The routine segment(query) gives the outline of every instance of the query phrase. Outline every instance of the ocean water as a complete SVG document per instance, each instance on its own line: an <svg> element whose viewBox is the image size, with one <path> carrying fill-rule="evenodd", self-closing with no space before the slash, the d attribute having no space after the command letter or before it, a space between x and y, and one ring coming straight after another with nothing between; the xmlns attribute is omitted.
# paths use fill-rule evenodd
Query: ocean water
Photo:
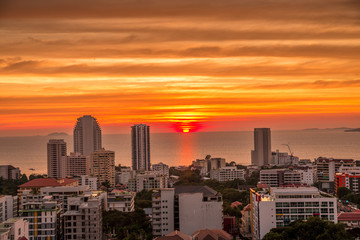
<svg viewBox="0 0 360 240"><path fill-rule="evenodd" d="M234 161L240 164L249 165L251 161L251 151L253 148L253 131L245 131L243 132L214 132L178 133L152 133L150 138L151 144L151 163L163 162L171 166L182 165L189 165L194 160L205 157L208 153L213 157L223 157L228 162ZM360 132L345 132L341 130L297 130L295 131L272 131L272 150L288 151L287 147L281 144L289 144L294 155L302 158L313 159L320 156L338 158L351 158L360 160ZM47 163L46 148L46 144L50 138L63 138L67 143L67 147L68 153L73 151L73 140L71 135L58 137L42 136L16 137L0 137L0 164L10 164L21 168L22 172L27 174L34 173L46 173ZM103 135L103 148L115 151L116 164L131 166L131 149L130 134L115 134L111 135ZM33 167L35 171L28 170Z"/></svg>

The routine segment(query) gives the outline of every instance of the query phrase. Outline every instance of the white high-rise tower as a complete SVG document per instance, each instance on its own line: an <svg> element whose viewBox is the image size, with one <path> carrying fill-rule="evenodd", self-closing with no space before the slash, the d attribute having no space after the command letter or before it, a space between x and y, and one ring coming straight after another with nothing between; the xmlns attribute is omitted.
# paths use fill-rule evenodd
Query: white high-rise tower
<svg viewBox="0 0 360 240"><path fill-rule="evenodd" d="M144 124L137 124L133 126L132 127L131 135L132 147L132 164L133 170L145 170L150 171L150 138L149 129L150 127Z"/></svg>
<svg viewBox="0 0 360 240"><path fill-rule="evenodd" d="M85 115L77 119L77 123L74 129L74 152L80 153L80 154L85 156L89 156L97 150L102 149L102 144L101 129L96 119L90 115Z"/></svg>
<svg viewBox="0 0 360 240"><path fill-rule="evenodd" d="M254 150L252 150L251 155L252 165L263 166L271 163L271 135L270 128L255 128L254 131Z"/></svg>

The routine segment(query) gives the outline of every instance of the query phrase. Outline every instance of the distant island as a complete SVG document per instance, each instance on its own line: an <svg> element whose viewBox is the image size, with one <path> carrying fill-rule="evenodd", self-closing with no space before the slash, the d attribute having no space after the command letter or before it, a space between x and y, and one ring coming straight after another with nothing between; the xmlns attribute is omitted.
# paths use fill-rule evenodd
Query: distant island
<svg viewBox="0 0 360 240"><path fill-rule="evenodd" d="M348 129L344 131L346 132L360 132L360 128L356 128L352 129Z"/></svg>
<svg viewBox="0 0 360 240"><path fill-rule="evenodd" d="M68 134L64 132L54 132L47 135L48 136L68 136Z"/></svg>
<svg viewBox="0 0 360 240"><path fill-rule="evenodd" d="M340 127L336 128L322 128L324 129L318 128L314 128L302 129L308 131L323 130L345 130L343 131L353 130L352 128L344 127Z"/></svg>

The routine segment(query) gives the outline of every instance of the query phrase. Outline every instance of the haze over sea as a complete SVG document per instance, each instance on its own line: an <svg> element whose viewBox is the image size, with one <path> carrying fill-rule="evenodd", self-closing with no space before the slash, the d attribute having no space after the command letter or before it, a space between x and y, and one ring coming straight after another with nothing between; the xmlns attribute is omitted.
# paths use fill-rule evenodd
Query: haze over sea
<svg viewBox="0 0 360 240"><path fill-rule="evenodd" d="M171 166L184 165L189 165L194 159L204 158L208 153L213 157L223 157L228 162L234 161L239 164L248 165L251 163L251 151L253 148L253 131L245 131L243 132L198 132L185 134L183 133L151 133L151 164L162 162ZM284 152L288 152L287 147L281 144L289 144L294 154L302 159L313 159L320 156L338 158L352 158L358 160L360 159L360 132L345 132L341 130L289 130L285 131L272 131L272 151L278 149ZM22 172L27 174L34 173L46 173L47 169L47 155L46 144L50 138L63 138L67 143L68 154L73 151L73 137L70 135L62 136L37 136L15 137L0 137L0 165L10 164L21 168ZM130 134L117 134L109 135L103 134L103 148L115 151L116 164L120 164L126 166L131 166L131 149ZM33 167L35 171L28 170Z"/></svg>

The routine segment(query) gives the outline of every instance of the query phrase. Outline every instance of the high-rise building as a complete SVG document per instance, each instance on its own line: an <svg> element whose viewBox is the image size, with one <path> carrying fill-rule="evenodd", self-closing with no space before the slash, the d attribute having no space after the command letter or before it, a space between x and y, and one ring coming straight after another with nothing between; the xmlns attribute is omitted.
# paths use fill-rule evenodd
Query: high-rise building
<svg viewBox="0 0 360 240"><path fill-rule="evenodd" d="M85 115L77 119L76 125L74 129L74 151L86 156L90 156L92 152L93 152L102 148L102 144L101 129L96 119L90 115Z"/></svg>
<svg viewBox="0 0 360 240"><path fill-rule="evenodd" d="M63 162L62 164L63 159L67 154L67 149L66 142L62 139L50 139L48 143L47 144L47 155L48 173L48 177L51 178L60 178L62 173L62 168Z"/></svg>
<svg viewBox="0 0 360 240"><path fill-rule="evenodd" d="M99 185L100 185L104 182L108 181L110 184L110 186L114 187L115 185L115 153L116 152L103 149L95 151L91 155L91 176L97 177Z"/></svg>
<svg viewBox="0 0 360 240"><path fill-rule="evenodd" d="M15 180L20 178L21 176L20 169L18 168L16 168L11 165L1 165L0 168L0 177L1 177L6 180Z"/></svg>
<svg viewBox="0 0 360 240"><path fill-rule="evenodd" d="M133 126L132 127L131 135L132 145L132 164L133 170L145 170L150 171L150 138L149 129L150 127L144 124L137 124Z"/></svg>
<svg viewBox="0 0 360 240"><path fill-rule="evenodd" d="M70 153L70 155L68 156L63 157L62 163L62 167L61 176L63 178L71 176L74 176L89 175L90 167L90 157L88 156L81 155L78 153Z"/></svg>
<svg viewBox="0 0 360 240"><path fill-rule="evenodd" d="M272 156L271 147L271 135L270 128L255 128L254 131L254 150L252 150L251 155L252 165L263 166L263 165L267 165L271 163Z"/></svg>

